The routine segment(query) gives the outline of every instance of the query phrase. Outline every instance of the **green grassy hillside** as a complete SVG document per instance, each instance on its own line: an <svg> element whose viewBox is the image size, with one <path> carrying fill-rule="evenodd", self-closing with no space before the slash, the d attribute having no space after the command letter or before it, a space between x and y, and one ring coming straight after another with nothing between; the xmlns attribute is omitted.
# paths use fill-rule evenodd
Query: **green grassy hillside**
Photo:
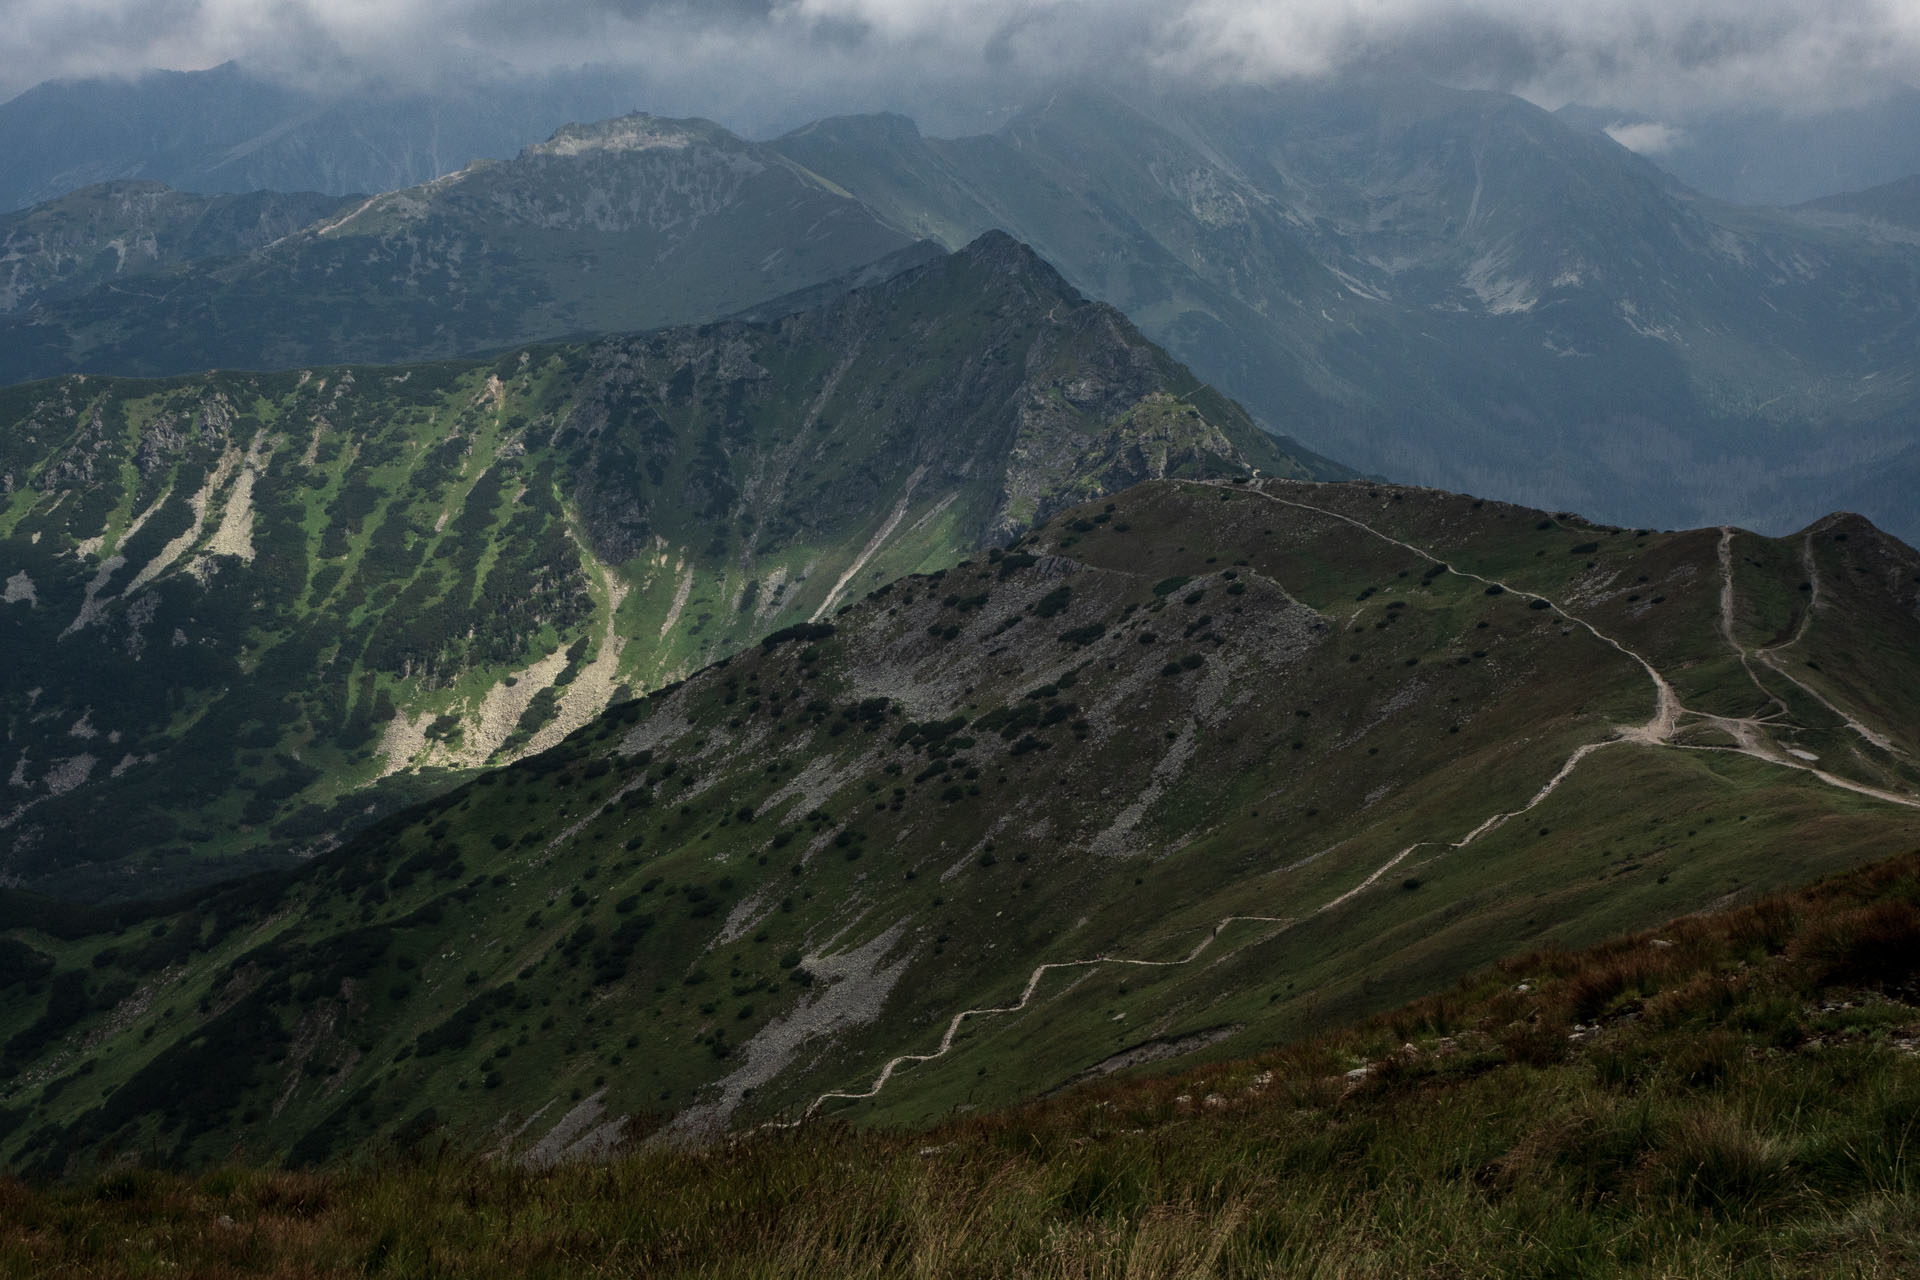
<svg viewBox="0 0 1920 1280"><path fill-rule="evenodd" d="M537 1170L465 1156L430 1124L398 1136L373 1157L324 1173L284 1173L234 1162L197 1178L124 1168L53 1188L0 1181L0 1268L19 1275L121 1277L175 1269L192 1274L570 1276L592 1267L653 1276L1268 1276L1549 1275L1902 1276L1920 1266L1914 1141L1919 1098L1920 859L1911 854L1809 890L1615 939L1582 954L1537 950L1475 973L1446 993L1260 1057L1094 1085L1009 1111L952 1118L921 1134L813 1124L690 1153L654 1146L601 1163Z"/></svg>
<svg viewBox="0 0 1920 1280"><path fill-rule="evenodd" d="M599 1153L638 1133L684 1142L801 1115L914 1126L1160 1057L1223 1058L1349 1022L1530 946L1573 946L1899 852L1920 842L1920 771L1903 691L1918 687L1920 556L1857 519L1834 518L1789 541L1724 530L1658 535L1420 489L1225 480L1155 482L1063 512L1015 544L940 570L881 583L641 701L623 703L545 753L482 777L301 868L164 907L58 911L26 898L8 902L15 983L0 1010L6 1070L0 1152L12 1167L59 1172L123 1150L194 1164L235 1148L300 1164L443 1124L458 1143L537 1163Z"/></svg>
<svg viewBox="0 0 1920 1280"><path fill-rule="evenodd" d="M1273 440L1105 307L1085 302L1024 248L997 235L963 251L781 320L671 330L596 344L516 350L486 362L217 374L150 382L74 377L0 392L0 631L9 660L0 671L0 872L9 882L80 897L147 897L324 849L398 803L432 793L474 769L549 747L614 701L661 686L780 627L807 620L903 573L942 566L1069 503L1162 475L1226 472L1329 476L1338 468Z"/></svg>

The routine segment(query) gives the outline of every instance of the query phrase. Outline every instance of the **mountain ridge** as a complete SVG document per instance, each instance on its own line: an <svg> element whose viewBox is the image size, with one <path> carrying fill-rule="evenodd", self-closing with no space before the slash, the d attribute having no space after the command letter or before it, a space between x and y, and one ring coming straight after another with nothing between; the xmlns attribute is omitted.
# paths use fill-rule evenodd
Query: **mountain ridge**
<svg viewBox="0 0 1920 1280"><path fill-rule="evenodd" d="M25 661L11 665L0 861L7 876L88 896L144 891L322 847L373 815L492 761L546 748L628 690L652 688L896 575L941 564L1075 500L1157 476L1213 470L1335 476L1344 470L1268 436L1104 305L1086 301L1029 251L998 235L805 311L567 346L521 349L481 362L207 375L148 383L74 377L0 392L0 416L18 425L0 440L0 625Z"/></svg>
<svg viewBox="0 0 1920 1280"><path fill-rule="evenodd" d="M39 301L80 293L102 281L161 272L184 262L250 252L280 239L344 207L342 198L309 193L286 195L264 191L247 195L198 197L153 182L122 180L89 187L17 214L0 215L0 262L7 275L0 287L0 314L26 310Z"/></svg>
<svg viewBox="0 0 1920 1280"><path fill-rule="evenodd" d="M881 585L583 728L551 751L489 774L282 878L229 887L135 928L21 932L45 985L7 1005L9 1161L54 1172L106 1144L152 1146L190 1164L236 1140L305 1163L400 1131L421 1112L506 1135L500 1155L589 1157L629 1134L706 1136L812 1111L864 1124L923 1125L959 1104L1034 1097L1113 1057L1165 1043L1216 1056L1385 1008L1521 947L1570 945L1910 848L1920 826L1910 681L1920 553L1843 517L1786 541L1715 528L1660 535L1422 489L1225 478L1157 481L1068 511L999 552ZM218 1058L220 1090L170 1101L153 1090L201 1055ZM873 1086L902 1053L922 1060Z"/></svg>
<svg viewBox="0 0 1920 1280"><path fill-rule="evenodd" d="M1853 219L1882 235L1920 232L1920 175L1913 175L1887 184L1812 200L1796 207L1797 212L1811 216L1836 215Z"/></svg>
<svg viewBox="0 0 1920 1280"><path fill-rule="evenodd" d="M910 239L882 225L862 206L767 150L704 121L672 121L637 115L560 131L557 142L527 147L512 159L475 164L415 187L379 194L249 251L176 263L137 296L97 287L70 297L49 297L27 314L0 318L8 343L0 358L0 380L19 381L71 372L155 376L215 367L257 369L469 357L533 342L708 321L845 275L908 248Z"/></svg>

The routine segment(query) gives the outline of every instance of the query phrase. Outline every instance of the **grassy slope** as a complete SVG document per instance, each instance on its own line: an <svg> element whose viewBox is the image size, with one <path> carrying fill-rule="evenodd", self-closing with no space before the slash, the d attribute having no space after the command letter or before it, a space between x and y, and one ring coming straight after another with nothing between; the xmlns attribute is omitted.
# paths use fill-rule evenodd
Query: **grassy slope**
<svg viewBox="0 0 1920 1280"><path fill-rule="evenodd" d="M1082 1088L1048 1101L907 1134L818 1124L692 1153L649 1147L608 1163L535 1172L451 1154L424 1128L374 1159L327 1173L274 1173L236 1163L195 1178L125 1169L55 1188L0 1182L0 1265L13 1274L127 1276L177 1268L198 1274L562 1276L589 1266L652 1276L958 1276L1901 1275L1920 1267L1914 1140L1920 1097L1915 959L1920 956L1920 856L1909 854L1806 891L1617 938L1586 952L1536 951L1475 972L1451 991L1263 1057Z"/></svg>
<svg viewBox="0 0 1920 1280"><path fill-rule="evenodd" d="M16 1076L1 1097L12 1163L49 1168L102 1145L205 1160L232 1144L307 1160L401 1129L429 1108L469 1141L524 1151L571 1111L555 1150L626 1115L692 1137L863 1089L892 1055L932 1052L955 1012L1017 1001L1039 962L1109 961L1043 974L1021 1014L970 1019L938 1060L904 1069L874 1100L826 1100L817 1109L863 1121L926 1123L958 1105L1012 1102L1050 1089L1122 1051L1242 1052L1386 1007L1529 944L1574 944L1900 851L1920 839L1920 812L1824 781L1787 758L1685 749L1691 714L1664 747L1618 738L1654 713L1653 683L1639 664L1573 620L1628 631L1696 702L1717 645L1715 591L1717 538L1611 530L1429 491L1382 487L1158 483L1061 516L1019 552L881 588L836 617L834 634L754 648L642 703L627 704L545 756L487 776L293 876L229 889L177 910L14 925L58 976L14 988L0 1015ZM1813 656L1884 631L1891 664L1913 660L1899 614L1856 615L1836 591L1802 643ZM1659 625L1626 598L1642 573L1670 595ZM182 1098L166 1082L220 1063L221 1088ZM1380 534L1441 546L1454 574ZM1580 765L1521 818L1483 825L1527 807L1583 747ZM1474 567L1508 573L1515 589L1489 596ZM1907 738L1881 768L1906 779ZM1565 606L1533 609L1523 579ZM1873 534L1882 555L1913 554Z"/></svg>
<svg viewBox="0 0 1920 1280"><path fill-rule="evenodd" d="M1337 474L1329 463L1295 458L1106 309L1083 303L1042 264L1002 237L798 316L508 354L490 362L133 382L74 378L0 393L0 466L17 485L0 506L0 577L28 588L0 609L9 651L26 656L0 673L8 708L7 871L18 881L79 896L151 895L315 847L462 771L549 745L627 689L647 690L880 581L940 565L1065 503L1194 466L1258 467L1272 475ZM222 540L246 508L251 536ZM99 615L76 630L91 590Z"/></svg>

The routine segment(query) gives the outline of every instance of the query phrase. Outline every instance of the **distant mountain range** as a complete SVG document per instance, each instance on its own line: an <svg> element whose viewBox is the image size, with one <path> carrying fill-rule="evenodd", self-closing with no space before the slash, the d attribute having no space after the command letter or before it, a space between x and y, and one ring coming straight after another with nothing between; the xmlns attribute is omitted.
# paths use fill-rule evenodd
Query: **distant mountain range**
<svg viewBox="0 0 1920 1280"><path fill-rule="evenodd" d="M506 159L567 121L592 121L635 109L646 95L632 74L590 67L520 77L497 65L474 65L464 79L445 73L432 85L375 85L344 90L290 85L284 78L230 62L207 70L49 81L0 104L0 135L10 142L0 159L0 213L40 203L84 186L122 179L149 180L198 193L313 190L338 195L399 189L452 172L479 158ZM1638 126L1659 130L1648 157L1696 191L1735 204L1786 206L1885 184L1920 172L1920 88L1907 88L1858 104L1818 111L1744 110L1695 111L1660 120L1636 110L1573 103L1554 113L1571 126L1592 131Z"/></svg>
<svg viewBox="0 0 1920 1280"><path fill-rule="evenodd" d="M843 276L912 247L913 241L860 204L774 152L707 124L624 117L591 126L570 126L507 162L479 164L418 187L349 202L330 215L264 244L234 234L202 241L208 252L132 285L114 275L89 290L47 297L0 320L0 381L77 371L151 375L212 368L279 369L308 364L417 360L469 355L531 341L705 321ZM22 254L36 253L33 231L59 219L44 206L12 218ZM52 207L113 203L113 189L65 197ZM103 221L101 244L125 243L138 232Z"/></svg>
<svg viewBox="0 0 1920 1280"><path fill-rule="evenodd" d="M1920 174L1878 187L1814 200L1799 207L1798 212L1811 221L1831 221L1871 236L1879 236L1910 244L1920 237Z"/></svg>
<svg viewBox="0 0 1920 1280"><path fill-rule="evenodd" d="M1920 399L1920 249L1801 214L1733 208L1702 199L1605 137L1572 129L1516 98L1410 84L1219 92L1131 105L1113 97L1061 94L985 138L930 140L900 117L824 120L772 144L916 234L952 241L983 225L1003 225L1267 421L1366 471L1654 525L1721 519L1777 531L1841 506L1870 512L1899 532L1920 535L1920 447L1910 428Z"/></svg>
<svg viewBox="0 0 1920 1280"><path fill-rule="evenodd" d="M627 75L585 71L516 79L483 67L466 85L450 80L434 88L358 86L346 92L301 88L229 63L197 72L154 71L134 78L96 78L46 82L0 105L0 212L22 208L91 184L126 179L154 181L199 194L313 190L339 195L409 187L463 168L477 158L507 158L569 120L596 120L630 110L636 105L635 88Z"/></svg>
<svg viewBox="0 0 1920 1280"><path fill-rule="evenodd" d="M567 129L516 157L377 198L276 242L161 269L138 291L104 277L0 318L0 376L12 380L76 371L140 373L463 355L539 340L771 312L923 260L922 238L955 248L996 227L1031 245L1083 292L1112 304L1267 425L1364 471L1656 526L1725 521L1781 532L1838 507L1863 511L1899 534L1920 537L1920 447L1910 427L1920 409L1920 248L1880 206L1899 206L1899 189L1844 198L1863 208L1748 209L1706 200L1610 140L1505 95L1459 92L1416 82L1357 82L1335 87L1224 90L1140 100L1065 90L981 138L928 139L901 116L828 119L761 145L704 122L634 117Z"/></svg>

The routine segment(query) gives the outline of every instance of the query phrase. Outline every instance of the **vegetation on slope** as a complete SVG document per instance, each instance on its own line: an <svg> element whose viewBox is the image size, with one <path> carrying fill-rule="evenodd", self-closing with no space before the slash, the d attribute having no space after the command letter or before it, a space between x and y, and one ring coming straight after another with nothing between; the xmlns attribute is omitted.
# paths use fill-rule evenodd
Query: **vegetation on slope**
<svg viewBox="0 0 1920 1280"><path fill-rule="evenodd" d="M282 369L303 364L416 361L474 356L511 345L707 321L834 278L905 249L912 243L858 202L765 147L744 141L709 123L633 115L586 126L571 125L506 162L480 162L420 185L355 201L265 244L235 243L225 255L182 257L131 291L104 278L88 289L47 294L30 314L0 318L0 384L77 372L144 377L218 368ZM11 219L41 228L82 198L70 196Z"/></svg>
<svg viewBox="0 0 1920 1280"><path fill-rule="evenodd" d="M14 1168L81 1170L117 1150L201 1163L239 1145L261 1156L314 1162L435 1120L470 1144L533 1162L597 1153L636 1127L690 1141L801 1113L923 1125L961 1104L1006 1104L1145 1059L1239 1054L1389 1007L1528 945L1572 945L1891 854L1920 842L1911 720L1861 690L1843 654L1872 654L1885 686L1914 688L1916 555L1858 521L1834 521L1791 543L1714 530L1663 536L1427 491L1364 484L1157 482L1065 512L1006 550L890 583L606 716L539 756L485 776L299 870L169 906L76 913L8 901L24 981L0 1001L0 1149Z"/></svg>
<svg viewBox="0 0 1920 1280"><path fill-rule="evenodd" d="M481 767L549 746L606 707L906 572L943 565L1066 504L1160 475L1224 471L1326 476L1340 472L1267 436L1104 307L1084 302L1025 249L1000 236L802 313L570 347L522 349L484 363L211 375L155 382L72 378L0 392L0 635L12 659L1 672L0 869L12 882L80 897L154 895L328 846L377 815Z"/></svg>
<svg viewBox="0 0 1920 1280"><path fill-rule="evenodd" d="M0 1267L15 1275L123 1277L176 1268L195 1274L561 1276L591 1270L650 1276L942 1276L1905 1275L1920 1267L1920 985L1920 855L1907 855L1811 888L1613 940L1581 954L1549 949L1516 957L1393 1013L1255 1058L1092 1086L1006 1112L954 1117L925 1132L862 1131L817 1122L691 1152L648 1146L604 1163L537 1170L461 1156L428 1123L329 1173L285 1173L234 1162L197 1178L125 1167L62 1187L0 1182Z"/></svg>
<svg viewBox="0 0 1920 1280"><path fill-rule="evenodd" d="M155 182L119 181L89 186L20 212L0 215L0 313L23 311L52 298L72 297L114 281L123 289L130 278L153 274L200 258L237 256L261 248L343 208L343 197L258 191L243 195L198 195L176 191Z"/></svg>

